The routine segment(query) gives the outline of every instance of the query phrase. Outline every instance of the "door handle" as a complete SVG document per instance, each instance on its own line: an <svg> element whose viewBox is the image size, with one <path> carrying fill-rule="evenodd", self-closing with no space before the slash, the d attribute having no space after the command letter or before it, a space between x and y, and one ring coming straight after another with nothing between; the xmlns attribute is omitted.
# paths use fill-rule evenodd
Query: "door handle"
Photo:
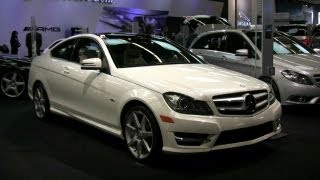
<svg viewBox="0 0 320 180"><path fill-rule="evenodd" d="M224 60L225 62L226 58L225 56L221 56L221 60Z"/></svg>
<svg viewBox="0 0 320 180"><path fill-rule="evenodd" d="M70 68L66 66L63 66L63 71L61 71L65 74L69 74L70 72Z"/></svg>

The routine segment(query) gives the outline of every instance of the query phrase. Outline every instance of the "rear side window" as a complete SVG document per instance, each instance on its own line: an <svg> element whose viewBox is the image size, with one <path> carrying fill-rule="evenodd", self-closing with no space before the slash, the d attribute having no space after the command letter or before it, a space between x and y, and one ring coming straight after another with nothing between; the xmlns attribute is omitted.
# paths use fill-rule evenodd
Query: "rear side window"
<svg viewBox="0 0 320 180"><path fill-rule="evenodd" d="M70 60L72 53L75 41L75 39L70 39L72 40L69 40L65 42L64 42L56 47L51 51L51 55L56 58L67 60Z"/></svg>
<svg viewBox="0 0 320 180"><path fill-rule="evenodd" d="M63 40L61 39L62 40L58 40L51 44L48 48L49 49L50 49L57 44Z"/></svg>
<svg viewBox="0 0 320 180"><path fill-rule="evenodd" d="M220 51L224 51L225 49L225 37L224 33L214 33L216 34L212 34L206 35L202 37L193 45L192 49L204 49Z"/></svg>

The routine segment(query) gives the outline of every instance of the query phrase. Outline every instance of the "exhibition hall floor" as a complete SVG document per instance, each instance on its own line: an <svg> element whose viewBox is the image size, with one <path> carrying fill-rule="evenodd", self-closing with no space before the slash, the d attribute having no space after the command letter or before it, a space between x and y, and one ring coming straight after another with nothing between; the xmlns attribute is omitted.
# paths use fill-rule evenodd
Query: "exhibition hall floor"
<svg viewBox="0 0 320 180"><path fill-rule="evenodd" d="M244 180L253 179L277 179L286 180L291 179L314 180L320 180L320 106L307 106L301 107L293 106L284 108L283 117L283 132L288 134L287 136L250 146L230 150L214 151L209 153L190 155L163 155L157 159L147 163L138 163L132 159L125 146L121 140L77 121L60 116L53 116L50 121L38 121L34 116L31 103L27 98L20 100L11 100L0 96L0 180L19 179L28 179L32 180L43 179L61 180L104 179L205 179L215 179L219 180L230 179Z"/></svg>

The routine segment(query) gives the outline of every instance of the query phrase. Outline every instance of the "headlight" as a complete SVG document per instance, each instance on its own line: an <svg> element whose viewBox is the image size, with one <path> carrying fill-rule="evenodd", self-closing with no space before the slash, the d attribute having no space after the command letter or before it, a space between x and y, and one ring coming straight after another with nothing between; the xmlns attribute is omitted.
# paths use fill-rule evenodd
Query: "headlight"
<svg viewBox="0 0 320 180"><path fill-rule="evenodd" d="M285 70L281 72L283 76L290 80L291 81L301 84L309 85L313 85L313 84L309 78L305 75L289 70Z"/></svg>
<svg viewBox="0 0 320 180"><path fill-rule="evenodd" d="M266 82L266 83L269 87L270 89L268 97L268 100L270 105L274 103L276 99L274 90L271 84L269 83L271 82Z"/></svg>
<svg viewBox="0 0 320 180"><path fill-rule="evenodd" d="M269 96L268 101L269 99L269 103L270 105L274 103L276 99L275 96L274 92L272 88L270 88Z"/></svg>
<svg viewBox="0 0 320 180"><path fill-rule="evenodd" d="M192 98L188 96L182 94L170 92L166 93L164 93L163 96L166 102L169 106L172 109L177 112L185 114L204 115L214 115L214 114L206 102L202 101L195 100Z"/></svg>

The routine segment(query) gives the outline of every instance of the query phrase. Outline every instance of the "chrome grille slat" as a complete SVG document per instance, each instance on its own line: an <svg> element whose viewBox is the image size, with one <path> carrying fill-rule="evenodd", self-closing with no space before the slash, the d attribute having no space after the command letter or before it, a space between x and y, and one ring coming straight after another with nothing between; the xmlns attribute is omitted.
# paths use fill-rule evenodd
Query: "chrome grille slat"
<svg viewBox="0 0 320 180"><path fill-rule="evenodd" d="M265 90L260 90L256 91L253 91L236 93L217 96L215 96L212 98L215 105L220 114L227 115L251 115L261 111L268 106L268 92Z"/></svg>
<svg viewBox="0 0 320 180"><path fill-rule="evenodd" d="M219 107L219 110L223 111L227 110L232 111L240 111L243 109L240 107Z"/></svg>
<svg viewBox="0 0 320 180"><path fill-rule="evenodd" d="M242 102L244 100L243 97L238 97L234 98L227 98L215 99L215 102L226 102L224 101L232 102L230 101L235 102Z"/></svg>
<svg viewBox="0 0 320 180"><path fill-rule="evenodd" d="M320 74L316 75L314 75L315 80L318 86L320 87Z"/></svg>
<svg viewBox="0 0 320 180"><path fill-rule="evenodd" d="M264 96L268 96L268 93L261 93L257 94L252 95L257 99L263 98Z"/></svg>
<svg viewBox="0 0 320 180"><path fill-rule="evenodd" d="M267 100L263 100L265 101L261 101L260 103L257 103L256 108L259 108L264 106L268 104L268 101Z"/></svg>

